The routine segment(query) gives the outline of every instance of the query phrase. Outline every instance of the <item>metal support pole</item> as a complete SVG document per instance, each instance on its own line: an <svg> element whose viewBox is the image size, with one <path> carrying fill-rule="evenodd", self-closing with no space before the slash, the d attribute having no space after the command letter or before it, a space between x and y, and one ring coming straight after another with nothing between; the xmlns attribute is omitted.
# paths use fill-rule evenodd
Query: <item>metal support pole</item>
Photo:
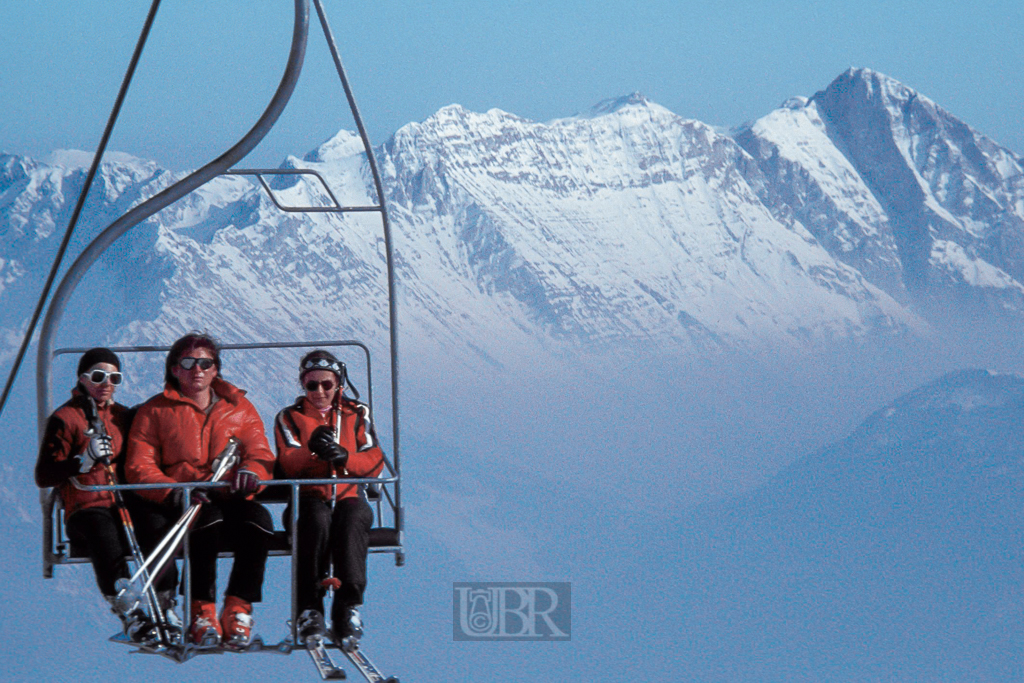
<svg viewBox="0 0 1024 683"><path fill-rule="evenodd" d="M291 565L291 631L293 644L298 645L298 629L297 625L298 609L298 574L297 570L298 550L298 516L299 484L291 484L290 489L290 507L289 511L290 527Z"/></svg>
<svg viewBox="0 0 1024 683"><path fill-rule="evenodd" d="M395 294L395 277L393 245L381 178L371 146L350 86L331 30L320 0L313 0L335 65L366 152L381 212L387 262L387 272L389 307L389 327L391 358L391 371L393 452L395 471L400 472L399 397L398 379L399 375L397 320L397 304ZM404 517L401 506L401 481L395 483L395 523L400 535L404 527Z"/></svg>
<svg viewBox="0 0 1024 683"><path fill-rule="evenodd" d="M182 567L183 609L182 640L182 645L187 648L191 643L192 605L192 583L190 559L190 541L191 531L187 531L182 546L183 563ZM185 488L182 500L182 513L191 506L191 488ZM175 562L173 556L169 562Z"/></svg>

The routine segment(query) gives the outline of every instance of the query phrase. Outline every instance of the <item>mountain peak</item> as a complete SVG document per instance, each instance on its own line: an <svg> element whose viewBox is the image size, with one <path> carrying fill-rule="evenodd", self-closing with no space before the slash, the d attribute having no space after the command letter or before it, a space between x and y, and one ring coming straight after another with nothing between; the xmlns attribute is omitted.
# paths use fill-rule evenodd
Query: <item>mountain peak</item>
<svg viewBox="0 0 1024 683"><path fill-rule="evenodd" d="M947 373L915 391L911 392L881 411L887 418L898 410L933 411L940 408L950 408L965 412L1006 405L1019 406L1024 395L1024 378L1012 373L1002 373L985 369L962 369Z"/></svg>
<svg viewBox="0 0 1024 683"><path fill-rule="evenodd" d="M47 165L63 167L70 170L87 169L91 167L94 157L94 152L88 151L65 149L60 149L51 153L46 160ZM106 151L103 157L103 163L147 168L156 166L155 162L139 158L126 153L114 151Z"/></svg>
<svg viewBox="0 0 1024 683"><path fill-rule="evenodd" d="M463 117L470 112L463 105L456 103L451 103L453 104L446 105L438 109L433 116L442 118L447 117L451 117L458 118Z"/></svg>
<svg viewBox="0 0 1024 683"><path fill-rule="evenodd" d="M393 139L401 139L426 133L430 134L446 136L458 130L467 130L482 124L504 125L508 123L517 124L529 121L528 120L495 107L483 113L470 110L459 104L454 103L442 107L422 122L405 124L394 134Z"/></svg>
<svg viewBox="0 0 1024 683"><path fill-rule="evenodd" d="M781 109L797 110L806 107L809 102L809 98L802 96L793 96L784 101L780 106Z"/></svg>
<svg viewBox="0 0 1024 683"><path fill-rule="evenodd" d="M645 107L651 104L649 100L640 92L634 91L633 93L615 98L611 98L601 101L592 108L590 113L594 116L613 113L628 107L640 106Z"/></svg>
<svg viewBox="0 0 1024 683"><path fill-rule="evenodd" d="M851 67L833 80L825 90L816 94L813 99L818 99L829 94L855 92L862 93L866 99L879 99L887 103L904 103L920 96L917 92L896 79L869 68L857 67Z"/></svg>
<svg viewBox="0 0 1024 683"><path fill-rule="evenodd" d="M325 162L348 158L354 155L364 154L362 141L357 133L342 129L304 157L304 161L311 162Z"/></svg>

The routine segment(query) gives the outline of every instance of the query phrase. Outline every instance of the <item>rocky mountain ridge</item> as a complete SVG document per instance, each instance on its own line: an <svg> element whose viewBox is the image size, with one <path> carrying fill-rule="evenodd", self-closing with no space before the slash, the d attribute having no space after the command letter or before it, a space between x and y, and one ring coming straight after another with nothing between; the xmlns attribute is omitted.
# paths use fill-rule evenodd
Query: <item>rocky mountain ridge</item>
<svg viewBox="0 0 1024 683"><path fill-rule="evenodd" d="M425 121L406 125L377 150L395 237L402 336L423 354L452 353L486 363L640 343L687 357L725 350L806 349L840 340L928 334L931 323L972 308L1024 322L1024 162L901 83L866 69L851 69L811 98L798 98L730 135L677 115L637 94L603 102L586 114L539 124L498 110L478 114L452 104ZM371 215L284 214L248 179L223 176L135 229L104 258L92 291L120 304L106 329L121 342L154 341L200 326L231 341L329 336L379 340L386 321L380 222ZM0 157L0 227L8 236L0 250L0 298L7 300L5 327L12 338L28 314L38 262L52 252L84 176L82 160L65 153L46 163L8 155ZM80 229L83 239L177 176L122 154L105 161ZM302 159L288 157L283 166L319 170L343 205L372 203L372 185L356 135L344 130ZM274 179L273 190L293 204L323 204L323 189L293 176Z"/></svg>

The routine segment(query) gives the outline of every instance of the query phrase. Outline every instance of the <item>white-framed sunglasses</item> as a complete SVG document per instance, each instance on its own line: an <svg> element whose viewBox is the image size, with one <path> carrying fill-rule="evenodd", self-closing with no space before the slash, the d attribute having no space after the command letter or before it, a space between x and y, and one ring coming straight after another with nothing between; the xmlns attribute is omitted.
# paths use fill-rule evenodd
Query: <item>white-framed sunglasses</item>
<svg viewBox="0 0 1024 683"><path fill-rule="evenodd" d="M123 383L123 374L118 371L109 372L97 369L87 373L82 373L81 377L85 378L94 385L99 385L109 381L110 385L117 386Z"/></svg>

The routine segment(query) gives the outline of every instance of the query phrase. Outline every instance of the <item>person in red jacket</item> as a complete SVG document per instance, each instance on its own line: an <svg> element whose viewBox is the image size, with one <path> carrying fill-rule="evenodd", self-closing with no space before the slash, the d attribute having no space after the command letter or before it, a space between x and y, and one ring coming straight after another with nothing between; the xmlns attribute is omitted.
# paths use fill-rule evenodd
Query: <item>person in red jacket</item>
<svg viewBox="0 0 1024 683"><path fill-rule="evenodd" d="M36 484L42 488L57 486L64 506L67 532L72 544L83 549L91 560L98 587L122 622L125 634L134 642L151 642L159 638L153 622L137 605L126 610L118 605L116 582L129 577L127 558L131 553L113 492L107 491L81 491L73 482L87 487L122 483L125 439L134 411L114 401L114 393L123 380L120 358L107 348L94 348L82 355L77 368L78 381L71 393L71 398L53 413L47 422L35 470ZM169 615L174 603L175 573L167 572L158 584L160 604ZM141 536L138 541L145 547L154 545Z"/></svg>
<svg viewBox="0 0 1024 683"><path fill-rule="evenodd" d="M212 477L213 462L233 437L238 441L239 462L226 479L231 487L194 491L191 499L203 501L200 515L191 532L190 559L192 582L190 635L193 642L206 648L220 644L239 649L250 643L254 621L252 603L262 600L262 585L273 525L269 510L253 500L261 480L271 479L274 461L261 419L245 392L222 379L219 347L211 337L193 332L176 341L166 356L165 390L140 406L129 435L125 472L128 482L142 484L207 481ZM162 506L167 519L176 519L182 514L182 489L146 489L139 494ZM226 548L235 553L220 620L216 612L216 577L217 553Z"/></svg>
<svg viewBox="0 0 1024 683"><path fill-rule="evenodd" d="M275 421L275 435L278 457L277 478L340 478L337 484L305 486L301 488L298 515L298 552L297 585L300 639L325 635L323 581L330 577L330 566L333 559L334 577L338 582L332 606L332 634L336 643L349 636L361 637L362 625L358 609L362 604L366 581L368 538L374 516L360 485L342 483L345 477L377 477L383 469L383 454L377 443L368 407L343 395L347 380L345 365L327 351L315 350L305 355L300 362L299 378L305 392L293 405L281 411Z"/></svg>

